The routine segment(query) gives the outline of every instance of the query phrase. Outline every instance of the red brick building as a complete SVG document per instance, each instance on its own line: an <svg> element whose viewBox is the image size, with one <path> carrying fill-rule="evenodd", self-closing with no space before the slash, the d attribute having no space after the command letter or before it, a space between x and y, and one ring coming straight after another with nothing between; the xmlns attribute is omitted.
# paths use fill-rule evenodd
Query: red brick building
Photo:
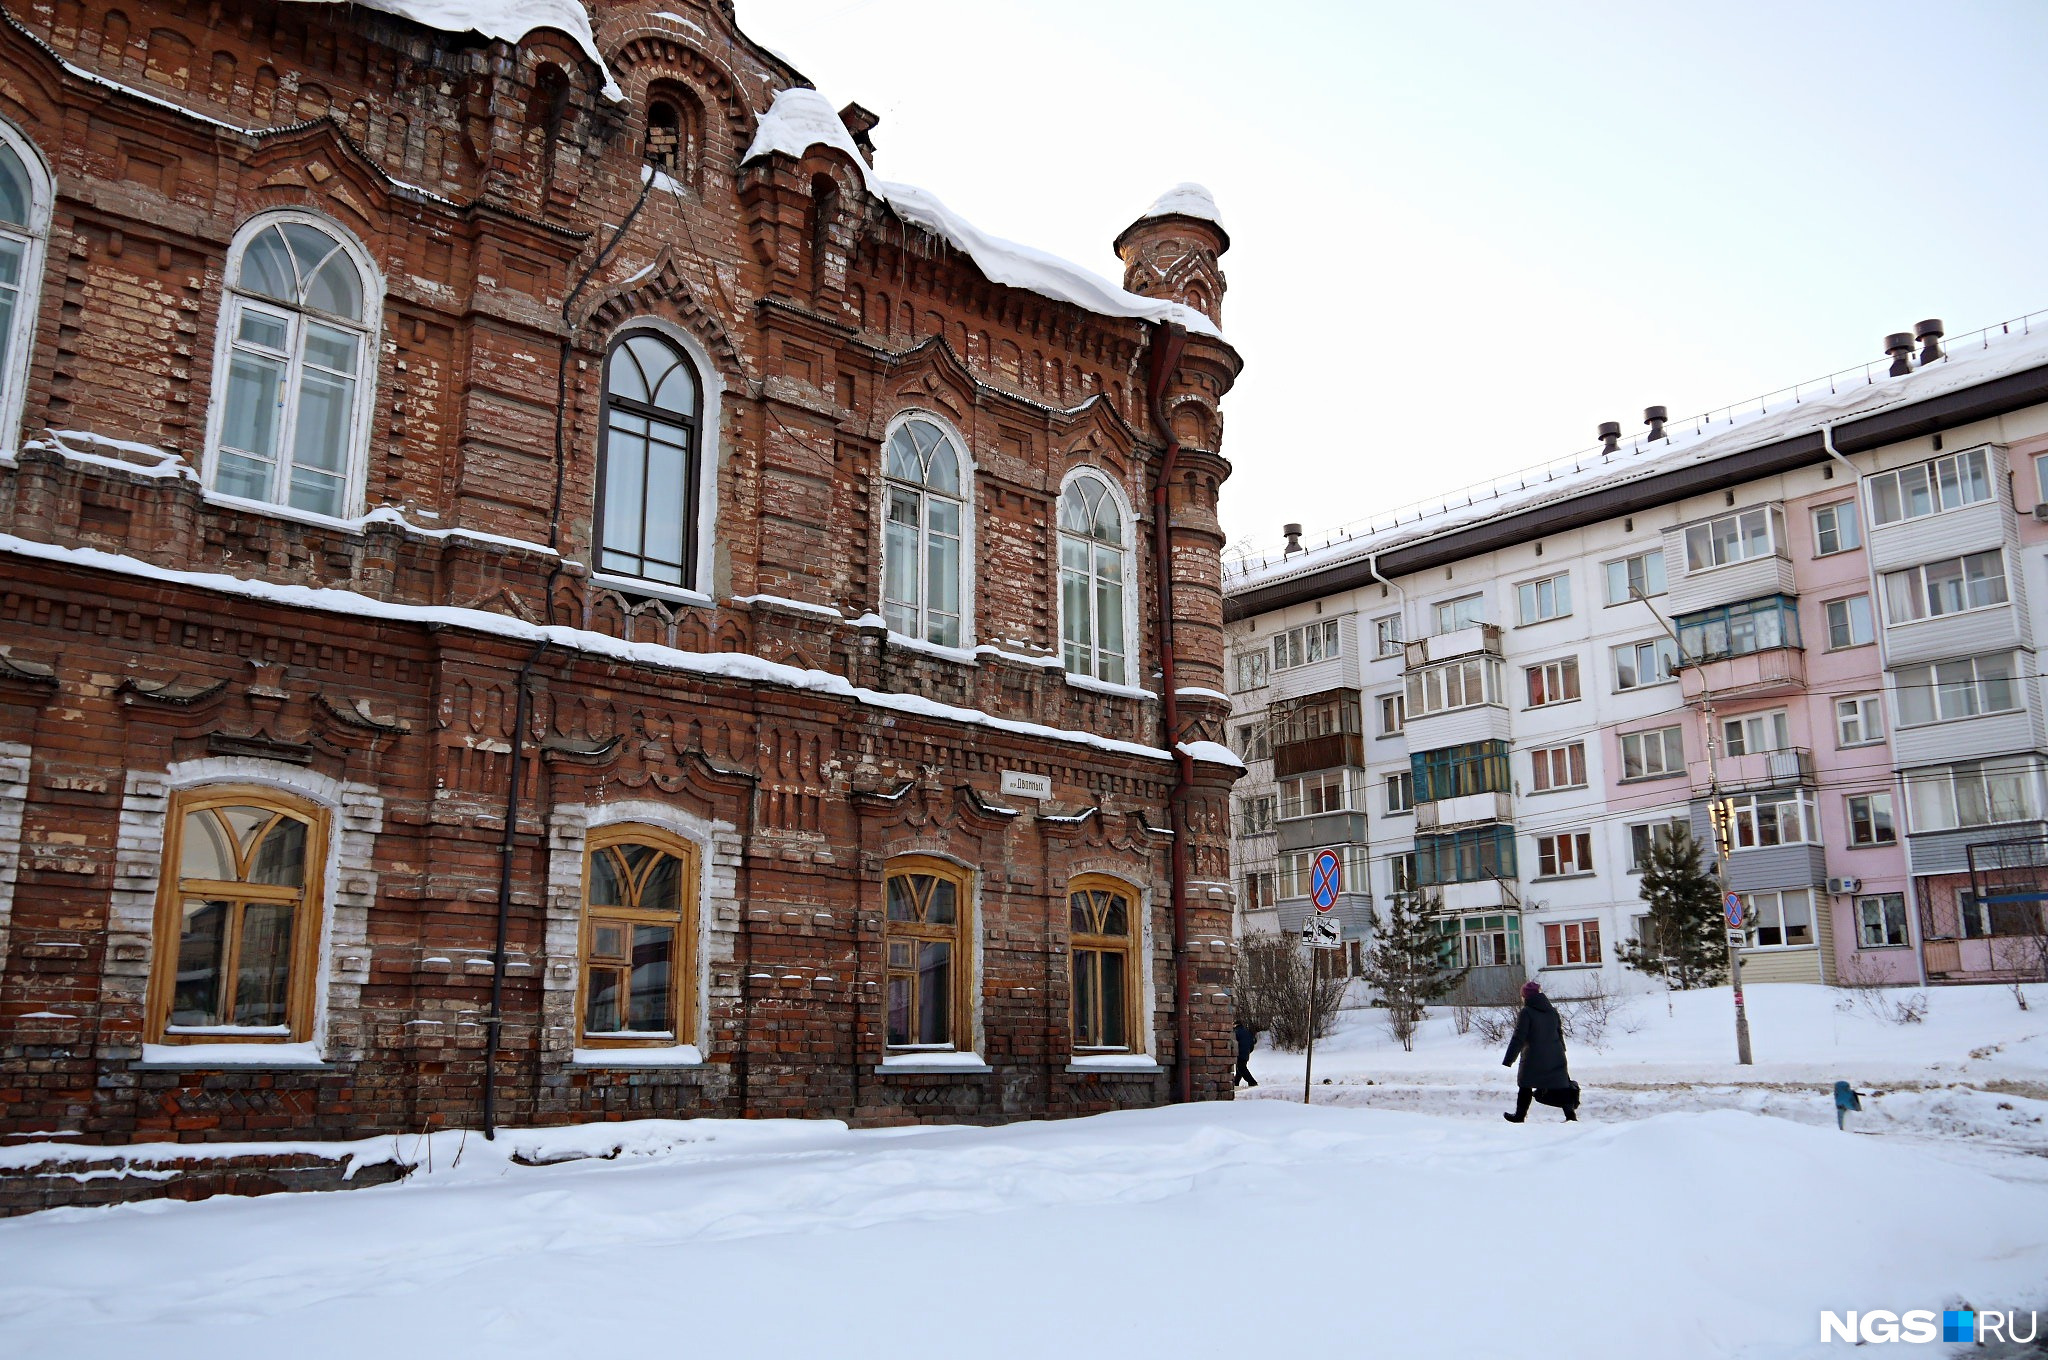
<svg viewBox="0 0 2048 1360"><path fill-rule="evenodd" d="M1202 193L1182 188L1122 232L1123 287L978 233L926 193L875 177L867 112L832 107L705 0L552 5L554 26L517 32L503 4L352 3L26 0L0 19L0 1131L221 1140L644 1115L829 1115L869 1122L1061 1115L1229 1092L1230 929L1222 719L1218 403L1240 366L1216 328L1227 239Z"/></svg>

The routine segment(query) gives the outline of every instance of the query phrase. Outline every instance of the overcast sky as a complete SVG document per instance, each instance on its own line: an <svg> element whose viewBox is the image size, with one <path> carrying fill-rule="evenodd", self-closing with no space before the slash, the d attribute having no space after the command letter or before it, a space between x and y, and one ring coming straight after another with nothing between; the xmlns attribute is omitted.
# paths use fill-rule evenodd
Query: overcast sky
<svg viewBox="0 0 2048 1360"><path fill-rule="evenodd" d="M1337 527L1590 446L1606 418L1636 432L1646 404L1692 414L1880 357L1883 335L1940 316L1954 334L2048 307L2048 122L2039 80L2048 52L2048 3L1714 3L1693 5L1354 3L1308 0L740 0L741 25L795 62L835 103L857 100L883 116L875 135L880 173L926 187L983 228L1120 277L1110 242L1165 187L1188 179L1212 188L1232 238L1223 326L1247 367L1226 405L1224 526L1237 547L1276 548L1282 521L1304 521L1314 544Z"/></svg>

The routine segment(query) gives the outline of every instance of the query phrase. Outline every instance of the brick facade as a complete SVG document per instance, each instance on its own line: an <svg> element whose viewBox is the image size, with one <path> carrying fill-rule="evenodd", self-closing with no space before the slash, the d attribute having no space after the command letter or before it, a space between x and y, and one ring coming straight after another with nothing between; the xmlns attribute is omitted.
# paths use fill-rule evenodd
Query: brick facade
<svg viewBox="0 0 2048 1360"><path fill-rule="evenodd" d="M540 29L516 43L438 32L356 5L35 0L0 17L0 118L49 196L33 237L20 423L0 433L0 1133L58 1129L94 1140L340 1137L477 1122L483 1101L502 871L509 883L497 1093L503 1123L700 1114L997 1121L1163 1102L1182 1066L1197 1099L1230 1092L1228 764L1172 756L1159 680L1170 642L1182 741L1222 736L1218 403L1239 369L1236 354L1199 324L1149 400L1169 321L1103 313L988 279L960 248L895 213L841 147L745 156L775 96L804 82L713 3L593 4L596 43L624 98L568 36ZM201 1043L150 1045L169 807L184 792L231 786L273 791L311 809L325 836L310 1060L220 1062ZM314 222L361 251L367 287L360 452L340 516L231 499L217 490L233 271L258 224ZM638 1063L580 1049L577 1006L586 837L623 822L652 827L692 849L698 910L684 977L701 1062ZM700 376L700 575L671 589L594 575L607 354L637 327L679 345ZM913 853L968 870L972 1042L987 1071L885 1068L883 871ZM913 411L956 434L968 463L964 646L935 648L883 624L883 441ZM1079 467L1110 480L1127 506L1132 685L1071 679L1060 666L1059 493ZM1090 872L1125 881L1138 902L1139 1067L1073 1067L1066 884ZM1139 220L1118 239L1129 290L1218 315L1220 228L1174 215ZM644 172L649 107L677 109L674 156ZM1163 505L1174 629L1161 636L1153 534ZM1177 957L1171 877L1178 827L1187 907ZM1003 792L1005 771L1049 780L1043 801Z"/></svg>

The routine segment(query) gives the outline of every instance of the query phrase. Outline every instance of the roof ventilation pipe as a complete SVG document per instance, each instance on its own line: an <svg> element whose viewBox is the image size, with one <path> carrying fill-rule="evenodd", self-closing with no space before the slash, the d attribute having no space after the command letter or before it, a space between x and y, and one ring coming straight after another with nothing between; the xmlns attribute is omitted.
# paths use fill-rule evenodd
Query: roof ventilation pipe
<svg viewBox="0 0 2048 1360"><path fill-rule="evenodd" d="M1601 441L1604 454L1612 454L1618 451L1618 443L1621 433L1620 422L1608 421L1600 424L1598 428L1598 435Z"/></svg>
<svg viewBox="0 0 2048 1360"><path fill-rule="evenodd" d="M1286 542L1282 558L1291 556L1305 551L1301 541L1303 526L1298 523L1288 523L1282 526Z"/></svg>
<svg viewBox="0 0 2048 1360"><path fill-rule="evenodd" d="M1647 440L1654 441L1667 438L1665 427L1668 419L1667 407L1661 406L1646 407L1643 414L1644 421L1648 428Z"/></svg>
<svg viewBox="0 0 2048 1360"><path fill-rule="evenodd" d="M1901 332L1888 335L1885 341L1886 352L1893 357L1888 376L1906 376L1912 371L1912 356L1914 337L1911 333Z"/></svg>
<svg viewBox="0 0 2048 1360"><path fill-rule="evenodd" d="M1944 335L1944 328L1941 319L1927 319L1918 323L1915 328L1915 338L1923 344L1918 361L1923 366L1945 357L1940 343Z"/></svg>

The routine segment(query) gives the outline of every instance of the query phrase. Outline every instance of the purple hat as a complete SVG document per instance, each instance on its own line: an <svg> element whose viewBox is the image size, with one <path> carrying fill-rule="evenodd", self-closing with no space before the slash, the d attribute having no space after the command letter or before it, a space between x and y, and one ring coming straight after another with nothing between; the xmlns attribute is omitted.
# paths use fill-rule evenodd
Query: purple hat
<svg viewBox="0 0 2048 1360"><path fill-rule="evenodd" d="M1521 995L1525 1000L1541 993L1540 984L1536 981L1532 980L1525 983L1521 990Z"/></svg>

